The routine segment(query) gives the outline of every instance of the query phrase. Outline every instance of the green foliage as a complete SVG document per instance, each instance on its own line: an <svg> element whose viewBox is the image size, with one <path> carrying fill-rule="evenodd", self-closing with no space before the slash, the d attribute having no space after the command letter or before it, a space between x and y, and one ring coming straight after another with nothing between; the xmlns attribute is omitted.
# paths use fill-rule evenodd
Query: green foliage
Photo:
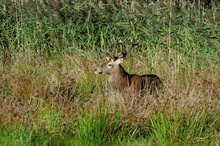
<svg viewBox="0 0 220 146"><path fill-rule="evenodd" d="M6 129L3 127L1 127L1 129L0 136L1 134L0 141L0 145L3 146L19 146L28 145L26 146L33 145L70 145L72 140L72 139L69 135L65 133L60 131L60 133L58 134L51 134L38 131L31 129L25 128L24 126L20 126L20 127L10 129Z"/></svg>
<svg viewBox="0 0 220 146"><path fill-rule="evenodd" d="M155 143L167 145L200 145L198 144L206 145L213 144L217 142L218 142L218 135L214 134L213 136L211 133L215 133L215 129L214 127L220 125L215 121L219 119L214 119L208 115L204 112L200 112L202 113L190 114L190 113L186 115L177 114L176 116L166 116L162 114L158 114L153 117L152 117L151 121L152 129L152 139Z"/></svg>
<svg viewBox="0 0 220 146"><path fill-rule="evenodd" d="M117 132L117 128L119 125L118 121L115 121L111 122L111 117L107 117L103 116L105 117L99 117L99 119L93 118L84 117L81 119L79 121L76 126L76 129L78 140L81 146L82 145L103 145L112 143L113 145L117 140L118 142L118 137L116 133Z"/></svg>
<svg viewBox="0 0 220 146"><path fill-rule="evenodd" d="M92 115L83 115L85 116L79 118L77 125L76 123L77 140L79 145L122 145L124 141L129 140L127 139L132 139L138 135L140 131L139 130L136 126L128 123L126 124L122 124L122 118L118 115L117 114L113 115L107 114L108 115L103 114L100 110L100 114L96 116Z"/></svg>
<svg viewBox="0 0 220 146"><path fill-rule="evenodd" d="M0 145L147 145L219 145L219 105L220 79L219 75L220 53L219 47L220 43L220 16L219 1L208 3L204 0L192 3L186 0L182 4L177 1L173 2L169 0L159 1L110 1L102 0L98 1L88 0L53 0L49 1L41 0L18 0L14 1L2 0L0 4L0 107ZM128 72L137 73L147 72L159 74L164 83L164 92L157 97L147 96L140 99L124 98L110 90L105 77L93 75L93 69L105 59L103 53L111 51L117 40L127 40L116 49L116 54L122 49L129 49L131 38L140 45L132 50L127 62L123 65Z"/></svg>
<svg viewBox="0 0 220 146"><path fill-rule="evenodd" d="M1 12L2 17L1 32L1 46L7 50L11 51L26 50L30 49L36 53L46 56L52 56L58 52L65 52L70 49L82 49L99 51L105 47L111 47L114 43L115 39L123 39L127 37L133 38L141 41L144 47L137 51L142 52L147 52L152 49L155 51L162 51L169 54L168 59L172 59L176 52L188 56L187 61L193 62L192 58L196 53L196 59L200 62L212 58L211 56L219 56L218 45L219 47L219 25L217 25L219 18L217 14L219 10L214 7L217 3L213 4L213 9L206 9L199 8L201 13L196 14L198 7L191 5L188 9L188 13L184 12L184 8L178 12L172 11L167 7L161 3L152 5L145 3L134 2L134 6L131 5L130 2L121 4L114 2L89 2L80 0L72 2L67 1L47 2L40 2L29 1L29 2L9 4L9 2L1 5L5 8ZM212 62L219 62L219 59L215 57ZM30 9L23 9L26 7L30 7ZM140 10L131 10L136 8ZM192 12L196 15L191 15ZM17 11L12 11L14 9ZM197 64L196 66L201 66Z"/></svg>

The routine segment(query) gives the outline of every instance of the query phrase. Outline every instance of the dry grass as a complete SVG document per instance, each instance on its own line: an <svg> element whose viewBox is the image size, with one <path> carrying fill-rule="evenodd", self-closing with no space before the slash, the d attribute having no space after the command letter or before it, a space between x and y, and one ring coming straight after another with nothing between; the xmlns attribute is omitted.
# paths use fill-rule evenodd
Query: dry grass
<svg viewBox="0 0 220 146"><path fill-rule="evenodd" d="M108 86L106 77L93 75L93 69L96 65L95 60L89 58L65 55L60 57L60 62L52 61L46 62L40 58L28 53L24 56L18 55L14 63L10 65L6 71L5 68L1 68L1 93L5 98L2 99L2 106L15 106L19 109L18 102L20 106L31 106L35 105L37 107L40 102L53 105L57 102L61 105L66 108L65 104L73 104L82 93L78 93L79 90L86 93L90 91L93 92L82 100L89 100L93 101L97 104L94 100L98 100L99 98L107 98L98 102L105 102L111 107L115 107L114 110L118 109L124 113L124 115L144 115L148 115L157 111L172 112L176 111L183 112L202 110L206 110L208 112L215 112L219 110L218 102L219 100L220 85L219 66L207 68L206 70L199 71L183 72L179 68L177 69L165 62L160 65L151 66L162 79L164 83L164 93L161 93L158 98L151 95L146 95L145 97L139 98L127 96L123 97L118 94L111 91ZM131 68L139 68L140 72L145 71L147 69L142 69L138 63ZM133 63L128 61L124 66L126 67ZM86 79L89 86L84 88ZM148 63L143 60L141 66ZM22 113L22 108L18 111ZM140 111L147 113L139 113ZM89 87L90 84L94 87ZM5 107L4 110L9 109Z"/></svg>
<svg viewBox="0 0 220 146"><path fill-rule="evenodd" d="M214 117L219 115L220 108L219 104L220 98L220 85L219 66L209 67L205 70L197 71L192 70L184 72L178 68L166 62L158 64L151 64L154 69L154 73L158 74L162 79L164 83L164 91L158 95L160 96L146 95L142 98L129 95L122 95L111 90L107 82L107 77L103 76L98 76L93 74L93 68L97 65L97 61L92 58L69 55L59 56L59 59L53 60L46 62L41 58L37 57L30 53L25 54L18 54L11 65L6 68L1 65L1 83L0 118L0 124L9 127L24 124L37 129L41 129L50 133L56 133L63 129L68 129L72 134L76 134L74 127L75 123L79 122L78 118L86 115L96 118L103 114L110 118L114 121L115 116L121 116L120 125L124 125L128 124L135 125L136 128L143 133L150 130L149 119L158 113L162 113L167 116L188 115L196 115L203 112ZM142 73L148 71L148 68L141 68L146 64L150 63L143 59L139 60L129 60L122 65L129 70L135 68L136 73ZM219 122L218 117L212 119L214 123ZM132 68L128 65L134 65Z"/></svg>
<svg viewBox="0 0 220 146"><path fill-rule="evenodd" d="M13 3L3 0L0 13L2 22L0 33L2 51L0 55L3 59L0 63L0 130L0 138L0 145L9 145L14 140L15 145L19 145L16 141L20 141L21 145L66 145L70 144L79 145L105 145L146 145L146 143L150 145L218 145L220 137L219 120L220 103L219 46L219 2L215 1L209 3L184 1L176 2L167 0L163 1L142 2L132 1L84 1L78 0L73 3L66 0L46 1L17 1ZM111 49L116 39L123 39L126 37L141 41L139 47L132 50L123 66L127 72L139 74L152 73L159 75L164 84L164 91L157 96L146 95L141 98L129 95L122 95L110 89L106 77L101 75L94 75L93 70L105 59L99 56L104 49ZM129 47L126 43L122 47ZM4 139L9 142L4 143Z"/></svg>

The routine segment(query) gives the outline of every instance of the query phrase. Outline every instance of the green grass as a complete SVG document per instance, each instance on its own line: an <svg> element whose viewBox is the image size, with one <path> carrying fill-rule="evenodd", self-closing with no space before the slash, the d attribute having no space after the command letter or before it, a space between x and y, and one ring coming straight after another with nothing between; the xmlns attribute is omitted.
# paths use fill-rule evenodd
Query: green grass
<svg viewBox="0 0 220 146"><path fill-rule="evenodd" d="M19 126L19 127L11 129L3 128L1 130L1 134L0 143L2 146L6 146L11 145L9 146L26 145L71 145L72 141L73 143L72 137L71 135L63 132L53 134L40 131L37 131L26 128L22 126Z"/></svg>
<svg viewBox="0 0 220 146"><path fill-rule="evenodd" d="M192 116L191 115L191 114L184 116L178 115L175 117L165 117L164 115L160 114L156 116L151 119L152 128L154 129L152 133L153 138L155 143L167 145L214 145L218 143L219 141L217 133L213 135L214 131L213 130L213 126L217 123L210 123L210 121L206 121L211 118L205 116L210 116L201 111L201 113L197 113ZM185 117L193 117L190 119Z"/></svg>
<svg viewBox="0 0 220 146"><path fill-rule="evenodd" d="M186 5L181 7L168 1L147 3L148 2L124 1L115 2L105 1L88 1L77 0L73 3L66 0L50 1L18 1L14 2L3 0L0 4L0 54L1 58L0 67L0 145L214 145L219 145L220 141L220 108L219 104L220 98L220 78L219 74L220 66L220 28L219 24L220 16L219 2L212 1L211 6L203 5L202 1L197 4L184 1ZM129 38L139 42L139 46L132 50L129 54L126 61L122 66L130 73L144 74L149 73L157 74L162 80L164 84L164 91L157 97L146 95L140 98L129 96L124 97L110 89L105 76L94 75L93 69L105 61L106 51L111 51L116 40L123 40L128 37L128 40L120 46L126 49L130 47ZM120 52L119 46L116 52Z"/></svg>

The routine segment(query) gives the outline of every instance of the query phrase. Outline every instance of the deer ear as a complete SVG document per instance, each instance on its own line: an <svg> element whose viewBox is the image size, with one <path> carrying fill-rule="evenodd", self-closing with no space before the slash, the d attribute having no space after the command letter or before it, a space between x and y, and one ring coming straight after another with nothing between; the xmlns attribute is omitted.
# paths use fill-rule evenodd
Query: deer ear
<svg viewBox="0 0 220 146"><path fill-rule="evenodd" d="M116 64L120 64L124 62L124 58L118 58L115 62Z"/></svg>
<svg viewBox="0 0 220 146"><path fill-rule="evenodd" d="M111 57L107 57L109 56L106 57L107 61L110 61L111 59Z"/></svg>

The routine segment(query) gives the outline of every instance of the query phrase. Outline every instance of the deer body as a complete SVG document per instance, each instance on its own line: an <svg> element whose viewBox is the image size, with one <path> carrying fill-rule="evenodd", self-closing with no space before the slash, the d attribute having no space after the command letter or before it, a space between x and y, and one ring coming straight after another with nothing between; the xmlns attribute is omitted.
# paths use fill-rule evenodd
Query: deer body
<svg viewBox="0 0 220 146"><path fill-rule="evenodd" d="M110 75L109 78L109 82L111 87L114 89L123 92L121 91L129 90L130 87L130 90L132 86L133 89L131 90L137 90L137 91L141 89L142 87L142 78L141 80L140 76L134 74L130 74L125 71L121 65L119 65L119 67L115 73Z"/></svg>
<svg viewBox="0 0 220 146"><path fill-rule="evenodd" d="M125 71L121 65L124 61L126 57L126 56L131 50L134 46L138 45L139 44L134 44L133 41L129 51L122 52L121 56L114 56L114 52L116 48L117 44L122 43L116 41L114 48L114 49L111 54L111 56L106 57L107 61L94 70L95 75L96 74L101 74L108 75L109 77L109 83L112 88L119 91L119 92L131 94L136 94L140 95L141 93L146 92L151 93L155 91L159 91L157 89L161 88L163 83L162 82L158 76L153 74L148 74L142 75L130 74Z"/></svg>
<svg viewBox="0 0 220 146"><path fill-rule="evenodd" d="M119 91L120 92L125 92L131 94L139 94L144 91L148 91L150 93L157 90L158 89L162 86L162 82L158 76L153 74L140 75L132 74L127 73L120 64L124 62L125 57L120 58L116 57L107 57L107 62L95 69L95 74L104 74L109 76L109 83L112 88Z"/></svg>

